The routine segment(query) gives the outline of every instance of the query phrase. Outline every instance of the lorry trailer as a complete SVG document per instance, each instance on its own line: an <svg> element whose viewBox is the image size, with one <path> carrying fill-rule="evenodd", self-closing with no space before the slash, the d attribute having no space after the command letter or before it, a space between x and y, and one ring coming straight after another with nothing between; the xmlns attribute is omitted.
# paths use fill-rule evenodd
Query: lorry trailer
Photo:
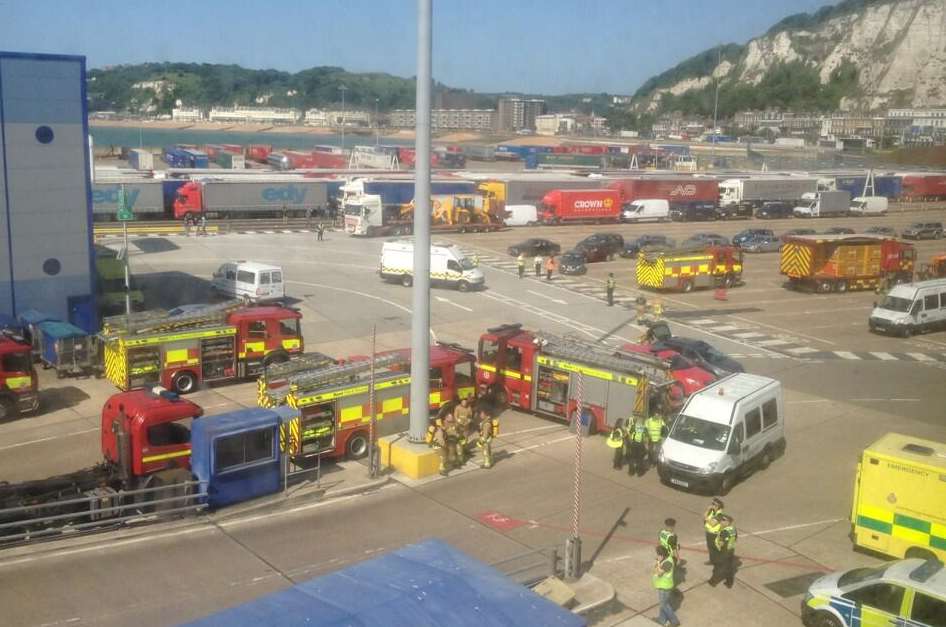
<svg viewBox="0 0 946 627"><path fill-rule="evenodd" d="M807 192L802 199L802 203L794 208L793 213L794 217L805 217L809 218L846 216L850 214L851 208L851 196L849 191L822 191L811 194Z"/></svg>
<svg viewBox="0 0 946 627"><path fill-rule="evenodd" d="M689 205L695 203L711 203L715 206L719 201L719 184L716 180L692 177L669 177L665 178L647 177L612 180L607 187L620 191L622 204L641 199L662 199L669 202L671 209L684 205Z"/></svg>
<svg viewBox="0 0 946 627"><path fill-rule="evenodd" d="M301 177L297 182L275 179L271 181L262 180L240 181L192 180L178 188L173 204L174 219L195 219L202 214L220 218L241 218L287 216L304 217L326 210L328 203L328 191L329 181Z"/></svg>
<svg viewBox="0 0 946 627"><path fill-rule="evenodd" d="M133 212L136 219L162 219L166 217L166 205L165 194L167 181L148 179L101 179L92 184L93 220L98 221L114 221L117 215L120 197L124 188L124 199L125 207Z"/></svg>
<svg viewBox="0 0 946 627"><path fill-rule="evenodd" d="M821 293L880 288L887 285L912 281L916 252L912 245L901 241L860 235L812 235L787 237L781 249L780 272L789 279L788 287L795 289L807 289Z"/></svg>
<svg viewBox="0 0 946 627"><path fill-rule="evenodd" d="M726 179L719 183L720 198L718 203L722 206L744 203L750 204L758 208L765 202L772 201L779 201L796 202L803 198L806 193L815 194L818 190L818 180L814 178L790 177L759 177L740 179Z"/></svg>
<svg viewBox="0 0 946 627"><path fill-rule="evenodd" d="M556 189L546 193L539 208L541 220L547 224L561 224L571 222L618 222L621 218L621 210L622 206L620 193L613 189Z"/></svg>

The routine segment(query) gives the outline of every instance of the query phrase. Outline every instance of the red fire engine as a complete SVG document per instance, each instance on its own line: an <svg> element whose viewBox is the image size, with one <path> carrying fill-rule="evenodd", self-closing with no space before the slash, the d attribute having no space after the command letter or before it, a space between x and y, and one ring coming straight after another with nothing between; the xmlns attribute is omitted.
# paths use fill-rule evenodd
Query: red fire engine
<svg viewBox="0 0 946 627"><path fill-rule="evenodd" d="M0 332L0 420L38 409L39 401L37 386L37 378L31 354L31 345L21 338Z"/></svg>
<svg viewBox="0 0 946 627"><path fill-rule="evenodd" d="M655 356L628 352L570 337L566 338L523 330L519 324L510 324L488 330L480 338L477 367L477 383L499 403L568 421L573 420L578 396L578 374L582 375L582 405L594 415L589 431L606 432L619 419L625 419L632 414L647 415L655 398L683 400L684 394L670 374L668 365Z"/></svg>
<svg viewBox="0 0 946 627"><path fill-rule="evenodd" d="M360 356L347 359L340 363L320 355L308 355L296 360L268 368L258 380L258 404L263 407L273 407L285 404L300 410L301 417L289 424L289 432L282 435L289 438L288 450L293 451L295 460L322 454L327 457L363 457L368 451L368 432L371 413L369 395L372 364L369 357ZM375 399L374 406L379 436L406 430L410 403L410 349L379 353L374 362ZM436 410L454 401L474 394L474 354L453 344L438 344L430 348L430 410Z"/></svg>
<svg viewBox="0 0 946 627"><path fill-rule="evenodd" d="M194 392L202 382L215 382L244 378L261 372L267 365L288 361L291 356L304 352L300 325L301 313L294 309L276 306L245 307L234 301L210 306L177 315L169 315L163 312L150 312L107 318L101 335L105 376L120 389L125 390L156 383L182 394Z"/></svg>

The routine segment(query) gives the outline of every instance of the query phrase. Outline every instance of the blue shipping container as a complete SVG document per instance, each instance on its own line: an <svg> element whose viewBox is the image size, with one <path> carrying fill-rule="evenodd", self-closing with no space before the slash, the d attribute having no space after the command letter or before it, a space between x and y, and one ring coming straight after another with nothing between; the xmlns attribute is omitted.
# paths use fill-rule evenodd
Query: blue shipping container
<svg viewBox="0 0 946 627"><path fill-rule="evenodd" d="M898 176L874 176L874 195L890 198L897 198L901 195L902 189L902 177ZM840 190L847 191L854 197L858 197L863 195L866 180L866 176L838 176L835 181L836 189Z"/></svg>
<svg viewBox="0 0 946 627"><path fill-rule="evenodd" d="M369 181L364 184L365 194L379 195L383 205L402 205L409 204L414 198L414 180L400 180L396 181ZM433 195L444 194L471 194L476 193L476 186L473 182L431 181L431 191Z"/></svg>
<svg viewBox="0 0 946 627"><path fill-rule="evenodd" d="M166 148L162 157L169 167L178 168L191 168L191 158L185 151L175 148Z"/></svg>
<svg viewBox="0 0 946 627"><path fill-rule="evenodd" d="M183 150L182 152L187 155L190 161L190 168L209 168L209 157L205 152L194 150Z"/></svg>

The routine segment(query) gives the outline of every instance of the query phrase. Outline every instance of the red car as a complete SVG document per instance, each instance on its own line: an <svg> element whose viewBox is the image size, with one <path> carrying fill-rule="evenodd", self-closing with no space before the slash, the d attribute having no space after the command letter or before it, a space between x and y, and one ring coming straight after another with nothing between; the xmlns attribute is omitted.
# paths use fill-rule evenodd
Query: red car
<svg viewBox="0 0 946 627"><path fill-rule="evenodd" d="M649 346L631 343L626 343L620 349L624 351L651 354L655 355L666 362L669 362L672 376L681 386L685 395L688 396L714 382L716 378L712 373L698 366L675 351L668 349L653 351ZM672 393L674 397L679 393L676 387ZM675 401L683 399L674 398Z"/></svg>

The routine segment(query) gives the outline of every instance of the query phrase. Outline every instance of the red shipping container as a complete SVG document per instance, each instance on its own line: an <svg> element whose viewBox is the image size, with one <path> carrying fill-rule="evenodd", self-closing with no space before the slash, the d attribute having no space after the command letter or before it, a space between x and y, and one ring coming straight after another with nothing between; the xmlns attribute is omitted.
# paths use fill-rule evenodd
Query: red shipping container
<svg viewBox="0 0 946 627"><path fill-rule="evenodd" d="M640 178L617 180L609 184L607 188L619 191L623 204L639 199L663 199L673 204L686 204L696 202L718 202L719 198L718 181L687 177L661 179L655 178Z"/></svg>
<svg viewBox="0 0 946 627"><path fill-rule="evenodd" d="M215 161L219 155L223 150L223 146L212 144L207 144L202 147L203 152L205 152L208 156L211 161Z"/></svg>
<svg viewBox="0 0 946 627"><path fill-rule="evenodd" d="M281 153L286 156L289 162L289 169L303 169L316 167L314 164L314 157L312 153L286 150Z"/></svg>
<svg viewBox="0 0 946 627"><path fill-rule="evenodd" d="M262 163L267 163L267 158L273 151L273 147L270 145L260 145L256 144L247 146L245 155L248 160L256 161Z"/></svg>
<svg viewBox="0 0 946 627"><path fill-rule="evenodd" d="M230 153L243 155L243 146L238 144L222 144L221 146L224 151Z"/></svg>
<svg viewBox="0 0 946 627"><path fill-rule="evenodd" d="M333 153L320 151L316 150L311 153L309 162L313 164L308 167L328 169L343 169L348 167L348 162L345 155L340 153Z"/></svg>
<svg viewBox="0 0 946 627"><path fill-rule="evenodd" d="M619 191L612 189L561 189L547 192L542 200L541 215L542 220L549 224L586 220L597 221L611 220L618 221L621 213L621 200Z"/></svg>
<svg viewBox="0 0 946 627"><path fill-rule="evenodd" d="M909 199L929 199L946 197L946 175L936 174L928 175L904 175L902 181L902 195Z"/></svg>

